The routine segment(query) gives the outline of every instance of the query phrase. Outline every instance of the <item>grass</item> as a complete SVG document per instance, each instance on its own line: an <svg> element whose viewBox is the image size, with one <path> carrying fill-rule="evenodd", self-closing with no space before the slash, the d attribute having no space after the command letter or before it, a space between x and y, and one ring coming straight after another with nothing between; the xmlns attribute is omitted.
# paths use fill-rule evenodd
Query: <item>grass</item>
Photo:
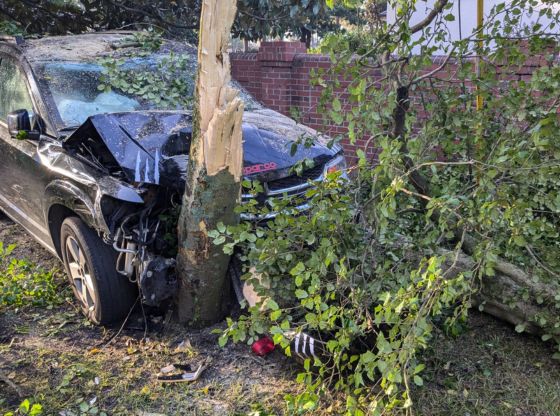
<svg viewBox="0 0 560 416"><path fill-rule="evenodd" d="M424 388L415 392L416 403L420 414L427 415L455 415L459 416L475 415L504 416L560 416L560 362L551 359L554 349L542 342L539 338L515 333L512 328L488 316L473 311L469 321L469 330L457 339L450 339L440 335L436 338L431 351L427 354L428 362L425 377L428 381Z"/></svg>
<svg viewBox="0 0 560 416"><path fill-rule="evenodd" d="M143 332L126 330L110 345L100 345L114 330L107 331L89 326L77 313L69 317L70 312L65 308L47 311L46 316L40 316L32 310L24 314L7 313L1 319L12 331L14 342L0 344L0 369L35 402L41 404L46 414L57 414L62 411L80 415L90 414L79 410L92 401L95 412L116 415L144 414L143 412L173 415L228 414L247 414L256 403L281 413L283 392L295 389L289 371L291 364L279 354L266 362L257 360L246 346L230 346L223 350L218 348L215 336L208 330L195 334L188 334L194 347L178 352L175 347L186 335L184 329L168 328L163 335L149 334L150 339L142 340ZM202 359L210 356L215 361L198 382L191 384L162 384L154 378L160 368L172 363L189 363L194 366ZM0 414L16 408L18 403L12 392L0 390ZM23 334L13 330L22 326L25 321L28 327ZM62 329L59 322L66 322Z"/></svg>
<svg viewBox="0 0 560 416"><path fill-rule="evenodd" d="M265 359L254 356L246 345L229 345L220 350L211 329L189 333L183 327L167 326L162 329L156 326L144 336L141 314L133 317L131 324L141 329L126 329L108 343L118 328L106 329L91 326L67 300L70 292L62 289L63 279L59 274L47 272L29 262L23 262L19 270L10 251L1 253L0 283L5 299L11 290L23 294L17 302L3 304L0 315L0 375L7 377L20 393L0 380L0 415L15 411L25 399L29 399L27 415L35 402L42 406L42 414L89 415L241 415L264 416L285 413L284 395L301 389L293 380L298 367L277 351ZM480 415L503 416L560 416L560 364L552 358L553 348L534 337L517 333L510 327L483 314L472 312L466 332L453 340L438 332L426 356L425 385L412 391L416 413L425 416L469 416ZM174 363L189 363L194 366L208 356L213 362L196 383L162 384L155 377L161 367ZM34 292L42 301L37 303L28 289L22 291L20 285L29 288L48 288ZM327 403L316 414L337 414ZM183 348L176 347L188 339ZM14 273L5 271L16 266Z"/></svg>

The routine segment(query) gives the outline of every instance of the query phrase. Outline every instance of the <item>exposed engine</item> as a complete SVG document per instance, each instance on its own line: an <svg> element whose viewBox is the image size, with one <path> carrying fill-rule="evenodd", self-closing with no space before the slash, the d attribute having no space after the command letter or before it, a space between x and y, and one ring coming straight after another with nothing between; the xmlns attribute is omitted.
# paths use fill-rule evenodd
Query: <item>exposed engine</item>
<svg viewBox="0 0 560 416"><path fill-rule="evenodd" d="M117 209L111 217L109 226L112 232L112 246L118 253L116 265L117 272L137 284L141 292L143 302L148 305L157 306L163 301L172 297L177 288L177 280L175 270L176 241L174 240L177 206L173 195L169 196L164 190L153 187L148 190L146 197L147 205L138 211L129 212L132 207L128 206L126 210ZM171 201L171 203L162 203L162 201Z"/></svg>

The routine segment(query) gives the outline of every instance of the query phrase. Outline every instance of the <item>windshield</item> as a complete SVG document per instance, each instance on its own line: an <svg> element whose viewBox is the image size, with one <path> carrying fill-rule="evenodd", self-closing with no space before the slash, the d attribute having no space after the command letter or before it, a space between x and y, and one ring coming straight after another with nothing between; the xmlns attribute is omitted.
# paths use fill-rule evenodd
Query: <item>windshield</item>
<svg viewBox="0 0 560 416"><path fill-rule="evenodd" d="M102 64L82 62L65 62L41 63L35 67L40 84L50 96L63 124L63 128L71 128L80 126L90 116L103 113L111 113L150 110L180 110L189 111L193 109L190 101L193 93L196 65L189 65L183 73L185 87L183 95L189 98L170 101L158 95L145 93L142 88L130 88L125 91L113 85L107 88L107 70ZM130 82L140 82L146 79L146 73L153 69L161 57L151 56L152 57L129 59L122 67L127 73L135 78ZM236 82L232 80L231 84L240 91L240 96L244 102L246 110L252 110L260 108L260 104Z"/></svg>

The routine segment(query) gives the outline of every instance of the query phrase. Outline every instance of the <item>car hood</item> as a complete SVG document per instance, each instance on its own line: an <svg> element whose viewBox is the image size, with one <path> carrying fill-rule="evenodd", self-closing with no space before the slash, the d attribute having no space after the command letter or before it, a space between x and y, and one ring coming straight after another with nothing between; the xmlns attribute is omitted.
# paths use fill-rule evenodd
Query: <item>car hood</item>
<svg viewBox="0 0 560 416"><path fill-rule="evenodd" d="M190 142L192 119L190 113L167 111L143 111L94 115L88 118L77 130L64 140L64 148L80 153L84 157L92 159L101 166L111 166L121 171L129 183L149 183L172 187L184 187ZM308 158L322 164L340 151L339 147L327 148L325 139L315 131L271 110L258 110L244 113L243 125L244 174L252 179L267 180L281 178L290 174L290 168L303 159ZM299 146L291 153L293 143L299 139L313 137L315 142L311 147Z"/></svg>

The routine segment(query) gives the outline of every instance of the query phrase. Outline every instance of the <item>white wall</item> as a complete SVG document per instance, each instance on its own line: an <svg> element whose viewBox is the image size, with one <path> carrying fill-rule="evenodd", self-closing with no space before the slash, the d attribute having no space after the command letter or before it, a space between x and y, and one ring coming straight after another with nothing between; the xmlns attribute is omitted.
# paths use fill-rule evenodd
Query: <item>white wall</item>
<svg viewBox="0 0 560 416"><path fill-rule="evenodd" d="M477 0L452 0L453 7L450 11L455 16L455 20L450 22L445 22L449 32L451 40L458 40L469 36L477 26ZM417 10L413 15L411 21L412 25L424 19L432 9L436 0L417 0ZM502 3L508 3L508 0L484 0L484 12L485 18L495 5ZM396 16L395 10L389 6L387 12L387 22L389 25L395 22ZM537 21L538 13L533 16L525 16L522 22L526 24ZM541 18L540 23L544 23L548 24L550 22L545 18ZM560 27L554 27L554 33L560 33ZM560 6L552 6L559 10Z"/></svg>

